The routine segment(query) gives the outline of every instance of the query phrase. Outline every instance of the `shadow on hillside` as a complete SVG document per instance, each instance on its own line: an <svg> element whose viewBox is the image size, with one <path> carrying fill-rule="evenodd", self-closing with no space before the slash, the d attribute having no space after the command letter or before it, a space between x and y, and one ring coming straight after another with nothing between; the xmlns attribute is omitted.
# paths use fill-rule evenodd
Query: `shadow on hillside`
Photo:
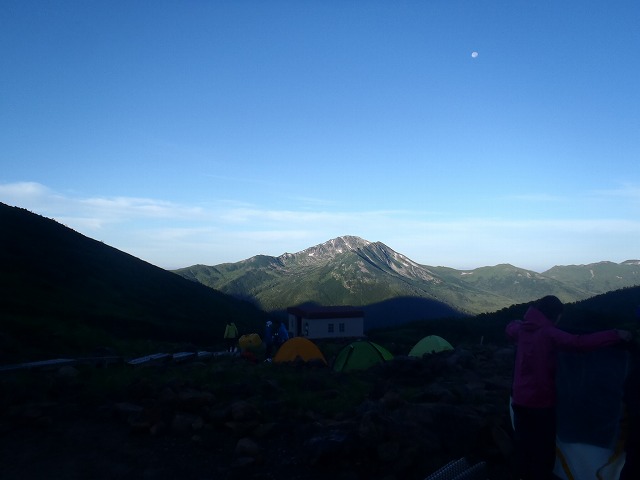
<svg viewBox="0 0 640 480"><path fill-rule="evenodd" d="M463 318L469 316L439 301L416 297L398 297L362 307L365 312L365 331L373 329L397 326L419 320L427 320L443 318Z"/></svg>

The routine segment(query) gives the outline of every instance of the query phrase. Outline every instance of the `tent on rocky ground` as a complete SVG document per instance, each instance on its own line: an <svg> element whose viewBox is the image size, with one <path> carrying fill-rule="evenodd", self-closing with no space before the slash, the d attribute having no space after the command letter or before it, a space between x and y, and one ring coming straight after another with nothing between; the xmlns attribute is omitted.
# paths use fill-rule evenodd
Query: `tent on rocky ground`
<svg viewBox="0 0 640 480"><path fill-rule="evenodd" d="M309 339L302 337L293 337L282 344L276 353L273 359L273 363L284 363L289 362L302 361L306 363L311 362L320 362L327 366L327 362L319 348Z"/></svg>
<svg viewBox="0 0 640 480"><path fill-rule="evenodd" d="M377 364L393 359L393 355L385 348L375 343L368 341L360 340L352 343L342 348L336 357L333 366L333 370L344 372L356 370L365 370Z"/></svg>
<svg viewBox="0 0 640 480"><path fill-rule="evenodd" d="M449 350L453 350L453 346L448 341L441 337L436 335L430 335L421 339L409 352L409 356L416 357L421 357L426 354L436 353Z"/></svg>

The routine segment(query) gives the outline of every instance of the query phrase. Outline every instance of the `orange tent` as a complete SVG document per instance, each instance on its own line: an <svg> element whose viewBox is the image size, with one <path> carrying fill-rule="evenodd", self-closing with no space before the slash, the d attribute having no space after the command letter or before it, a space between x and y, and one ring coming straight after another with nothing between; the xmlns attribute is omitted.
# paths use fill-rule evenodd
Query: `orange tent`
<svg viewBox="0 0 640 480"><path fill-rule="evenodd" d="M298 360L306 362L318 360L327 365L327 362L319 348L311 341L304 337L293 337L281 345L273 359L274 363L292 362Z"/></svg>

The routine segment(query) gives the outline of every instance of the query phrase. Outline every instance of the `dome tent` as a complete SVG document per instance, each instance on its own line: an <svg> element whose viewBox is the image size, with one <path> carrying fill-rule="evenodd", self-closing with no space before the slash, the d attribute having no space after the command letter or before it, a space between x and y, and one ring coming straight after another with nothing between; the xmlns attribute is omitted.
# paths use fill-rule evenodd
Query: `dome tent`
<svg viewBox="0 0 640 480"><path fill-rule="evenodd" d="M344 347L337 355L333 365L333 370L343 372L357 370L365 370L374 365L393 359L393 355L385 348L375 343L368 341L358 340Z"/></svg>
<svg viewBox="0 0 640 480"><path fill-rule="evenodd" d="M240 337L238 343L241 350L246 351L251 351L255 352L261 347L262 343L260 336L256 333L249 334L245 334Z"/></svg>
<svg viewBox="0 0 640 480"><path fill-rule="evenodd" d="M426 354L431 354L454 349L452 345L446 340L439 336L433 335L422 338L410 351L408 356L417 357L421 357Z"/></svg>
<svg viewBox="0 0 640 480"><path fill-rule="evenodd" d="M319 361L327 366L327 362L319 348L309 339L302 337L293 337L282 344L273 358L273 363L279 363L292 362L297 360L301 360L305 362L315 361Z"/></svg>

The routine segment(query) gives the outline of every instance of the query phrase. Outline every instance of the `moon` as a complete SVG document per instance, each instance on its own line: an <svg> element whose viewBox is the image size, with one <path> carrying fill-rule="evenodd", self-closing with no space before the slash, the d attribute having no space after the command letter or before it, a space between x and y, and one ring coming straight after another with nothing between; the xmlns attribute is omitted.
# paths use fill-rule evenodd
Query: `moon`
<svg viewBox="0 0 640 480"><path fill-rule="evenodd" d="M471 54L472 59L473 58L477 58L478 57L478 53L477 51L473 51Z"/></svg>

